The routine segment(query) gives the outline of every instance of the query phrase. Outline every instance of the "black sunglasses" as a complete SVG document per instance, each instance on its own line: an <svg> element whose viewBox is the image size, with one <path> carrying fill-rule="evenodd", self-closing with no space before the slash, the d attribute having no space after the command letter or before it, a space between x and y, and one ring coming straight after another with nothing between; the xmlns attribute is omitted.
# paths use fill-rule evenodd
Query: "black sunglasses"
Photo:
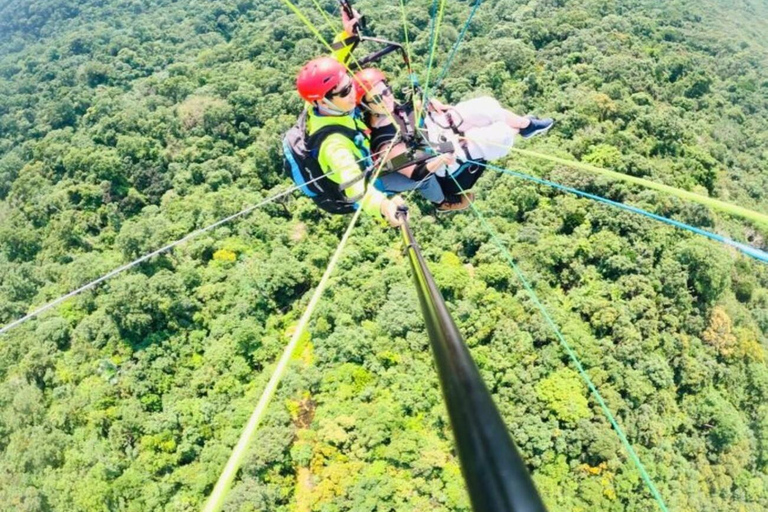
<svg viewBox="0 0 768 512"><path fill-rule="evenodd" d="M326 99L331 99L336 96L345 97L349 95L353 87L353 83L351 81L341 89L337 91L329 91L326 95Z"/></svg>
<svg viewBox="0 0 768 512"><path fill-rule="evenodd" d="M370 101L366 101L369 103L378 104L382 102L384 97L388 97L393 95L392 89L388 87L383 90L381 94L372 94Z"/></svg>

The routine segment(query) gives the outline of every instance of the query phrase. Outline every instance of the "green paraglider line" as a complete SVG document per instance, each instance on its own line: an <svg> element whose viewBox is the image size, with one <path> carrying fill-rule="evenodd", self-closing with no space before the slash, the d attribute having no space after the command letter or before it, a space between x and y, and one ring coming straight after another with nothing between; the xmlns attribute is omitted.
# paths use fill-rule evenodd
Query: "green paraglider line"
<svg viewBox="0 0 768 512"><path fill-rule="evenodd" d="M442 69L440 74L434 84L433 89L438 87L447 73L447 72L450 67L458 49L467 31L476 12L483 0L476 0L476 1L465 24L462 29L451 51L447 60Z"/></svg>
<svg viewBox="0 0 768 512"><path fill-rule="evenodd" d="M768 229L768 215L712 198L660 183L602 168L582 162L552 156L533 151L516 148L512 148L513 151L525 156L537 158L572 167L615 179L639 185L698 203L729 214L750 220Z"/></svg>
<svg viewBox="0 0 768 512"><path fill-rule="evenodd" d="M578 356L567 341L564 336L544 305L539 299L535 291L518 266L496 233L476 206L472 200L470 206L482 225L514 271L520 281L569 356L581 377L587 385L598 404L613 427L654 498L663 512L668 512L668 508L636 452L628 440L623 430L605 402L603 398L587 373ZM459 189L464 193L464 190L456 179L452 177Z"/></svg>
<svg viewBox="0 0 768 512"><path fill-rule="evenodd" d="M445 4L445 0L440 0L440 7L437 15L437 19L435 23L435 4L437 0L433 0L432 24L431 47L427 72L422 103L422 104L426 109L427 93L429 90L429 84L432 66L440 30Z"/></svg>

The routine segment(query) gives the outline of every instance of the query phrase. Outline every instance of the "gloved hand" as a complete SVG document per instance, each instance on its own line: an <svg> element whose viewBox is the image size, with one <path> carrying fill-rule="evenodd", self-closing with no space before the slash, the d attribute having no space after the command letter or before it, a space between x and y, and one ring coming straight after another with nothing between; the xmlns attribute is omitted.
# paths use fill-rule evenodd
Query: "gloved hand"
<svg viewBox="0 0 768 512"><path fill-rule="evenodd" d="M356 35L359 30L360 22L362 15L354 8L352 10L353 14L352 18L348 15L345 9L341 9L342 15L342 24L345 32L350 36Z"/></svg>

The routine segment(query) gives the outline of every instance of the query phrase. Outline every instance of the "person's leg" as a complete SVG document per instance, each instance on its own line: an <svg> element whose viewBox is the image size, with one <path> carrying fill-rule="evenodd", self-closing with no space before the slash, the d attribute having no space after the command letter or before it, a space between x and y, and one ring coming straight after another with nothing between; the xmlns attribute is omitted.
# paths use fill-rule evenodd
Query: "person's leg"
<svg viewBox="0 0 768 512"><path fill-rule="evenodd" d="M497 100L488 96L463 101L454 106L454 110L458 112L460 118L455 121L461 123L459 127L465 131L475 127L484 127L500 121L505 121L506 117L506 112Z"/></svg>
<svg viewBox="0 0 768 512"><path fill-rule="evenodd" d="M529 118L520 116L508 110L504 110L504 120L508 126L518 131L528 128L531 123L531 119Z"/></svg>
<svg viewBox="0 0 768 512"><path fill-rule="evenodd" d="M465 133L465 138L468 144L469 153L474 159L490 161L497 160L507 155L512 148L517 130L510 127L504 122L498 122L486 127L476 128L469 130Z"/></svg>
<svg viewBox="0 0 768 512"><path fill-rule="evenodd" d="M411 179L399 173L395 172L380 177L377 181L381 183L381 187L377 186L377 188L383 188L387 192L398 193L418 189L424 198L435 203L440 203L444 201L445 197L436 176L432 175L420 182Z"/></svg>
<svg viewBox="0 0 768 512"><path fill-rule="evenodd" d="M454 107L461 117L462 123L459 128L466 131L476 128L485 127L500 122L504 122L511 128L519 132L526 138L537 134L546 132L554 122L550 119L539 119L533 116L523 117L505 108L494 98L485 96L461 102Z"/></svg>
<svg viewBox="0 0 768 512"><path fill-rule="evenodd" d="M446 197L456 195L471 190L472 188L485 171L485 166L477 164L464 163L458 170L450 174L440 178L438 180Z"/></svg>

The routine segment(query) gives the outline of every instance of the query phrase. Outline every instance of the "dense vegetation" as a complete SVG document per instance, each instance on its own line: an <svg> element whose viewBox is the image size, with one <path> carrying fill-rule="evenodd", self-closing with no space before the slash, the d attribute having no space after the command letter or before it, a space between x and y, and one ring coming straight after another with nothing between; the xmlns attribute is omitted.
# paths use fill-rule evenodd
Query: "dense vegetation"
<svg viewBox="0 0 768 512"><path fill-rule="evenodd" d="M324 49L279 0L195 1L20 0L0 6L0 325L120 265L285 188L278 140L303 106L292 88L298 66ZM22 511L197 510L207 496L348 219L319 214L308 200L297 196L195 239L0 337L0 509ZM621 423L672 511L760 511L768 509L768 268L703 238L488 171L478 184L479 206L511 249ZM768 7L763 1L680 0L485 0L439 93L450 101L488 92L517 111L553 115L558 128L532 146L768 212ZM236 511L469 511L416 299L397 235L366 219L360 225L226 505ZM470 213L435 219L428 207L414 213L414 230L473 353L551 511L650 511L655 507L634 466L546 324L481 226ZM695 205L562 167L512 158L506 164L765 247L766 232ZM425 76L432 0L406 1L409 33L417 69ZM398 2L358 1L379 36L404 39ZM436 62L443 63L471 7L467 1L448 0ZM328 37L332 33L309 1L301 5ZM335 20L333 1L322 1ZM401 71L393 58L386 69Z"/></svg>

